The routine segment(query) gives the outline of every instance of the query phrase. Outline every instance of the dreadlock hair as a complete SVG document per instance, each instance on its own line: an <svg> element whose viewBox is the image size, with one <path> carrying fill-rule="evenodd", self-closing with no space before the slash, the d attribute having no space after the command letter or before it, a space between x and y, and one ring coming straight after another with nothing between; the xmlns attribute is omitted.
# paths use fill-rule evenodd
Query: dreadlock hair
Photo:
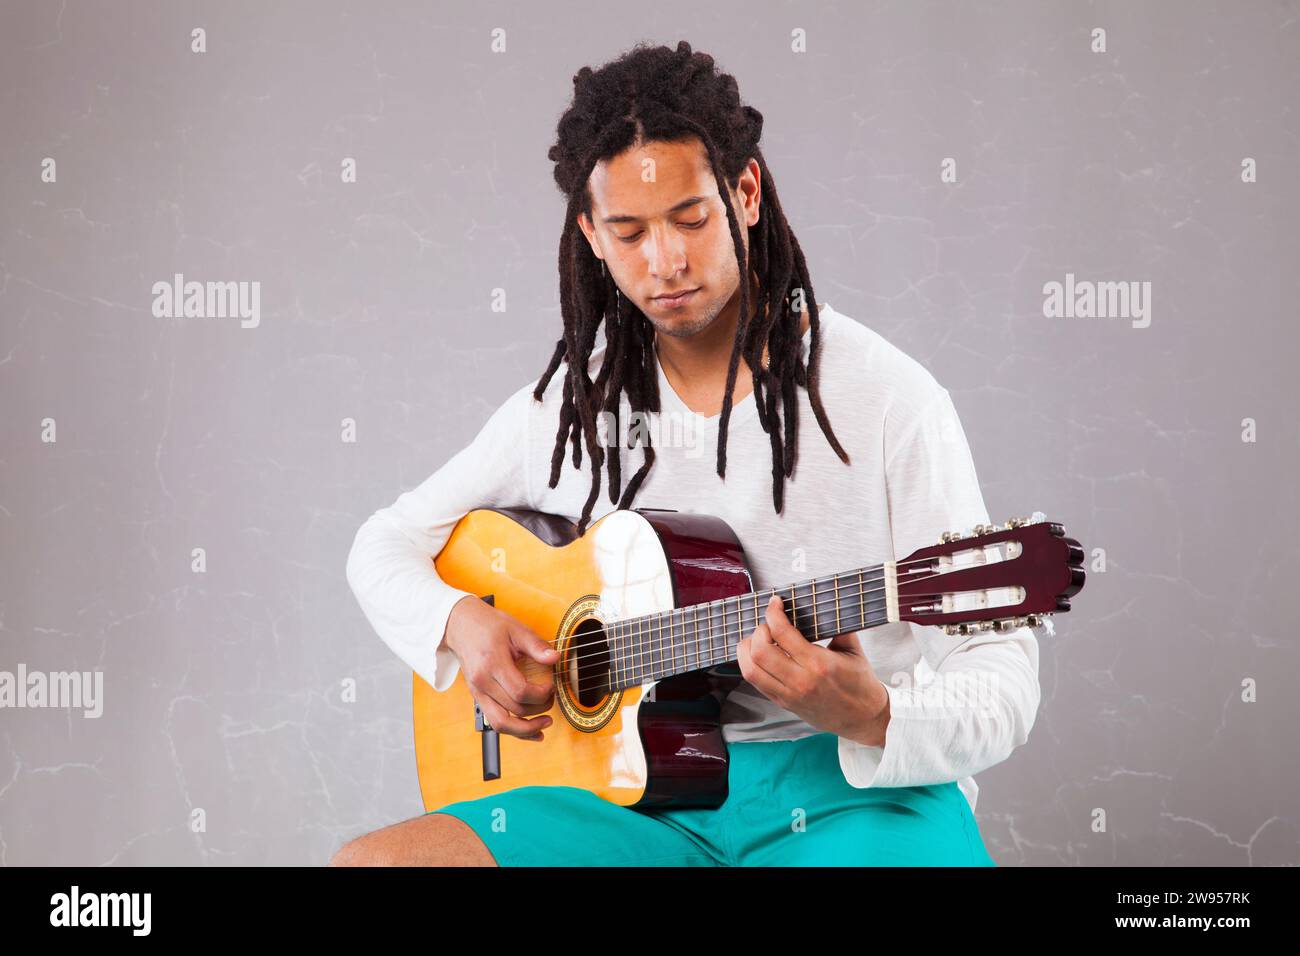
<svg viewBox="0 0 1300 956"><path fill-rule="evenodd" d="M762 429L770 435L774 510L782 512L784 479L794 474L799 429L795 386L804 386L820 429L842 462L850 462L825 415L817 384L821 342L816 299L803 254L781 208L776 189L758 145L764 117L753 107L741 104L735 77L716 71L713 58L681 41L674 50L640 44L596 71L585 65L574 77L574 101L558 122L557 139L547 155L555 163L554 180L568 201L558 259L563 334L532 396L539 402L563 359L567 366L548 486L555 488L569 441L574 469L581 469L583 442L592 461L592 485L577 528L583 534L598 496L602 464L607 466L609 500L627 509L656 458L646 434L643 463L621 494L620 456L616 444L606 459L595 425L601 413L619 431L620 392L626 391L631 411L640 415L660 410L652 324L619 290L575 223L579 213L592 214L588 178L596 165L646 141L681 142L697 136L705 148L726 211L740 274L740 315L729 365L718 434L716 474L725 479L727 436L734 384L742 354L753 376L753 395ZM751 157L758 162L764 211L758 223L747 230L761 309L751 309L751 268L730 197ZM589 358L601 323L605 326L606 351L594 384L588 373ZM806 367L801 358L800 314L810 310L810 355ZM799 311L789 300L801 292ZM766 347L769 367L761 361Z"/></svg>

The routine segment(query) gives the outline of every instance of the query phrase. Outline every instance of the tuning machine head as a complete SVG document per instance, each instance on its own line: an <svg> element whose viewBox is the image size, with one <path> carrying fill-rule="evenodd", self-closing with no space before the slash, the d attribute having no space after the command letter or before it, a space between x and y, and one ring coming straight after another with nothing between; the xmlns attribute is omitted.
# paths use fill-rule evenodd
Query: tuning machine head
<svg viewBox="0 0 1300 956"><path fill-rule="evenodd" d="M1050 613L1041 614L1033 613L1025 616L977 622L943 625L943 631L949 635L966 635L989 631L1005 632L1024 626L1032 628L1037 628L1043 625L1045 618L1050 617Z"/></svg>

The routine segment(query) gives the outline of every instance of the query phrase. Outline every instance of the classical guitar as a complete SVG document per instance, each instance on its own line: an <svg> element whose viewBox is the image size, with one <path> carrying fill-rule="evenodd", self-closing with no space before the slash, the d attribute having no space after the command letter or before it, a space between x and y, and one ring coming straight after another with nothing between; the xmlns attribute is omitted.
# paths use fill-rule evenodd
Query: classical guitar
<svg viewBox="0 0 1300 956"><path fill-rule="evenodd" d="M577 535L575 525L564 518L520 509L473 510L460 521L433 563L442 579L506 611L552 643L561 655L553 666L523 658L518 662L527 678L551 668L556 694L543 742L529 742L492 729L461 675L441 694L417 675L414 681L414 728L419 780L426 810L530 784L582 787L613 803L631 807L716 807L726 799L728 761L719 716L722 699L742 680L735 648L761 621L773 590L782 597L788 618L812 642L899 621L941 627L950 636L1044 625L1044 617L1068 608L1085 581L1083 548L1055 522L1014 518L1002 526L978 526L967 536L945 531L938 544L916 550L906 558L755 592L741 545L725 521L701 514L644 508L612 511Z"/></svg>

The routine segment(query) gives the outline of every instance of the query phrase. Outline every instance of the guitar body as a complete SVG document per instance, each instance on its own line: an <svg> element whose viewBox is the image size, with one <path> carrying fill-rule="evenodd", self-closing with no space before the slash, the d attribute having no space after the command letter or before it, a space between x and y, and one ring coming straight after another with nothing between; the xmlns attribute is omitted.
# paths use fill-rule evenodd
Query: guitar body
<svg viewBox="0 0 1300 956"><path fill-rule="evenodd" d="M483 509L470 512L460 521L434 563L441 578L456 588L474 593L521 621L561 653L555 668L555 699L543 742L527 741L486 728L462 673L445 692L437 692L417 674L414 679L414 731L419 780L426 811L529 785L562 785L586 789L617 805L642 808L722 805L727 796L728 758L719 718L722 699L742 678L735 661L613 691L589 683L600 666L605 623L751 592L754 588L741 546L727 523L711 516L654 509L619 510L607 514L578 537L575 524L559 517L521 509Z"/></svg>

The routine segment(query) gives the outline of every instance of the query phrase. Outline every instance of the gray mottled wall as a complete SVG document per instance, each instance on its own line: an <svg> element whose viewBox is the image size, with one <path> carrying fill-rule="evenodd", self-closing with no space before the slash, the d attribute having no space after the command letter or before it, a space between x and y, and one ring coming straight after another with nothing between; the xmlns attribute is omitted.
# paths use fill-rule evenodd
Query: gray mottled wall
<svg viewBox="0 0 1300 956"><path fill-rule="evenodd" d="M70 709L0 709L0 863L322 864L344 839L421 811L411 746L408 672L370 630L346 586L343 562L358 525L461 448L506 394L541 371L558 331L556 248L562 210L545 156L578 67L602 63L642 38L711 51L766 119L764 149L823 301L877 330L924 363L952 393L970 438L992 519L1045 510L1106 559L1042 653L1043 706L1029 743L980 778L979 824L1001 865L1296 864L1300 859L1296 627L1287 577L1297 566L1296 341L1300 10L1295 2L931 3L68 3L6 0L0 25L0 671L101 672L103 716ZM173 277L260 283L259 320L155 316L152 285ZM1045 317L1044 286L1067 278L1151 284L1147 318ZM490 310L492 289L508 290L508 312ZM206 53L190 52L193 28L206 30ZM358 181L341 182L341 163L351 157Z"/></svg>

